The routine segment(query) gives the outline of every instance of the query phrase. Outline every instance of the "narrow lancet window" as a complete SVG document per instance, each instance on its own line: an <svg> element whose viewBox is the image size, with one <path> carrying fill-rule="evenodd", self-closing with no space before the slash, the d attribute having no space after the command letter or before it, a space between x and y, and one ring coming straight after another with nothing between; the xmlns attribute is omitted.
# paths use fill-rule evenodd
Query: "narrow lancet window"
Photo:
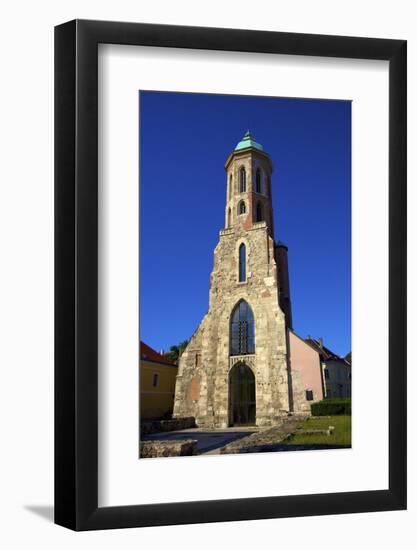
<svg viewBox="0 0 417 550"><path fill-rule="evenodd" d="M246 192L246 172L244 167L241 167L239 171L239 192L241 193Z"/></svg>
<svg viewBox="0 0 417 550"><path fill-rule="evenodd" d="M227 217L227 227L230 227L231 225L231 210L229 207Z"/></svg>
<svg viewBox="0 0 417 550"><path fill-rule="evenodd" d="M239 204L238 209L238 213L239 215L247 213L246 212L246 206L244 201L241 201Z"/></svg>
<svg viewBox="0 0 417 550"><path fill-rule="evenodd" d="M263 220L263 211L262 204L260 203L258 203L256 209L256 222L264 221Z"/></svg>
<svg viewBox="0 0 417 550"><path fill-rule="evenodd" d="M242 243L239 248L239 282L243 282L246 281L246 248L245 244Z"/></svg>
<svg viewBox="0 0 417 550"><path fill-rule="evenodd" d="M259 168L256 171L256 192L258 193L262 193L262 187L261 172Z"/></svg>

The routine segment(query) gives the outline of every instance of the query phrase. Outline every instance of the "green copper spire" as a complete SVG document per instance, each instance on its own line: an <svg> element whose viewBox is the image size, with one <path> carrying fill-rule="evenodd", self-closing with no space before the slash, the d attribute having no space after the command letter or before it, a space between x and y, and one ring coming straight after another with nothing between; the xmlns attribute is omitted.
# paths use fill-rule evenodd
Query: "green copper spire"
<svg viewBox="0 0 417 550"><path fill-rule="evenodd" d="M242 139L236 146L234 150L237 151L252 147L257 149L261 151L263 151L263 146L255 141L254 140L249 130L247 130L247 131Z"/></svg>

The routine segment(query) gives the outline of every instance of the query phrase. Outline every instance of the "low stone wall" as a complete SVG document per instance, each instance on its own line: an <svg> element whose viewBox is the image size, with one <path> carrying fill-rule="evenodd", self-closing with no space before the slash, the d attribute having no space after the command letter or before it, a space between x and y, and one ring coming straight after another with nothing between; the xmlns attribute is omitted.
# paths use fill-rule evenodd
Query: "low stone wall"
<svg viewBox="0 0 417 550"><path fill-rule="evenodd" d="M299 429L294 433L297 435L325 435L329 436L333 434L334 428L334 427L330 425L328 429Z"/></svg>
<svg viewBox="0 0 417 550"><path fill-rule="evenodd" d="M272 451L299 428L305 420L306 415L298 414L292 414L291 416L281 417L274 427L265 428L243 438L236 440L220 449L220 454L233 454L250 453L267 452Z"/></svg>
<svg viewBox="0 0 417 550"><path fill-rule="evenodd" d="M197 440L174 440L172 441L145 441L140 443L140 457L143 458L167 457L182 456L190 456L196 454Z"/></svg>
<svg viewBox="0 0 417 550"><path fill-rule="evenodd" d="M145 421L141 423L141 436L146 435L154 433L176 431L185 429L196 428L195 417L184 417L182 418L176 418L165 420Z"/></svg>

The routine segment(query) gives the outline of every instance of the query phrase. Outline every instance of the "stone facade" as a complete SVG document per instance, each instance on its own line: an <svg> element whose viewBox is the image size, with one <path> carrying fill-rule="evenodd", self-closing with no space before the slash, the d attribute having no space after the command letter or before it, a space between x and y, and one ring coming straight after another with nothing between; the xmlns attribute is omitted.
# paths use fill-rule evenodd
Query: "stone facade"
<svg viewBox="0 0 417 550"><path fill-rule="evenodd" d="M259 144L246 136L226 161L227 185L225 217L225 228L220 231L219 241L214 251L214 266L210 278L209 309L190 341L180 360L175 393L174 416L194 416L198 426L223 428L240 423L240 411L245 415L243 400L247 399L246 423L255 423L259 426L274 425L282 415L294 410L305 410L310 405L305 402L303 389L297 380L292 380L287 357L288 329L292 324L286 248L274 243L271 186L272 162ZM254 328L254 350L250 338L250 321L235 322L236 346L231 341L232 319L237 307L242 303L251 310ZM238 364L247 378L241 383L233 368ZM238 390L231 390L232 370L234 374Z"/></svg>
<svg viewBox="0 0 417 550"><path fill-rule="evenodd" d="M185 440L163 441L145 441L140 443L140 458L153 458L162 457L185 456L191 456L197 454L196 450L197 448L197 440L186 439Z"/></svg>
<svg viewBox="0 0 417 550"><path fill-rule="evenodd" d="M189 429L196 427L195 418L191 417L184 418L178 417L173 419L165 420L154 420L141 422L140 427L141 435L146 435L155 433L177 431Z"/></svg>

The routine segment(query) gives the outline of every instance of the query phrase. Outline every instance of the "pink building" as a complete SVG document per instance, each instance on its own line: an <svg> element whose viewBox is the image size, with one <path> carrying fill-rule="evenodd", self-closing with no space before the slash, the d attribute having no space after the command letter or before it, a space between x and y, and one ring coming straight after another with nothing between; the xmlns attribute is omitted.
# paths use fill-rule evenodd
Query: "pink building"
<svg viewBox="0 0 417 550"><path fill-rule="evenodd" d="M317 350L307 343L292 330L288 330L288 339L291 375L293 381L297 380L300 384L293 384L304 389L305 409L308 410L311 403L322 400L324 397L323 384L321 372L321 367L320 356ZM298 402L302 401L298 399Z"/></svg>

